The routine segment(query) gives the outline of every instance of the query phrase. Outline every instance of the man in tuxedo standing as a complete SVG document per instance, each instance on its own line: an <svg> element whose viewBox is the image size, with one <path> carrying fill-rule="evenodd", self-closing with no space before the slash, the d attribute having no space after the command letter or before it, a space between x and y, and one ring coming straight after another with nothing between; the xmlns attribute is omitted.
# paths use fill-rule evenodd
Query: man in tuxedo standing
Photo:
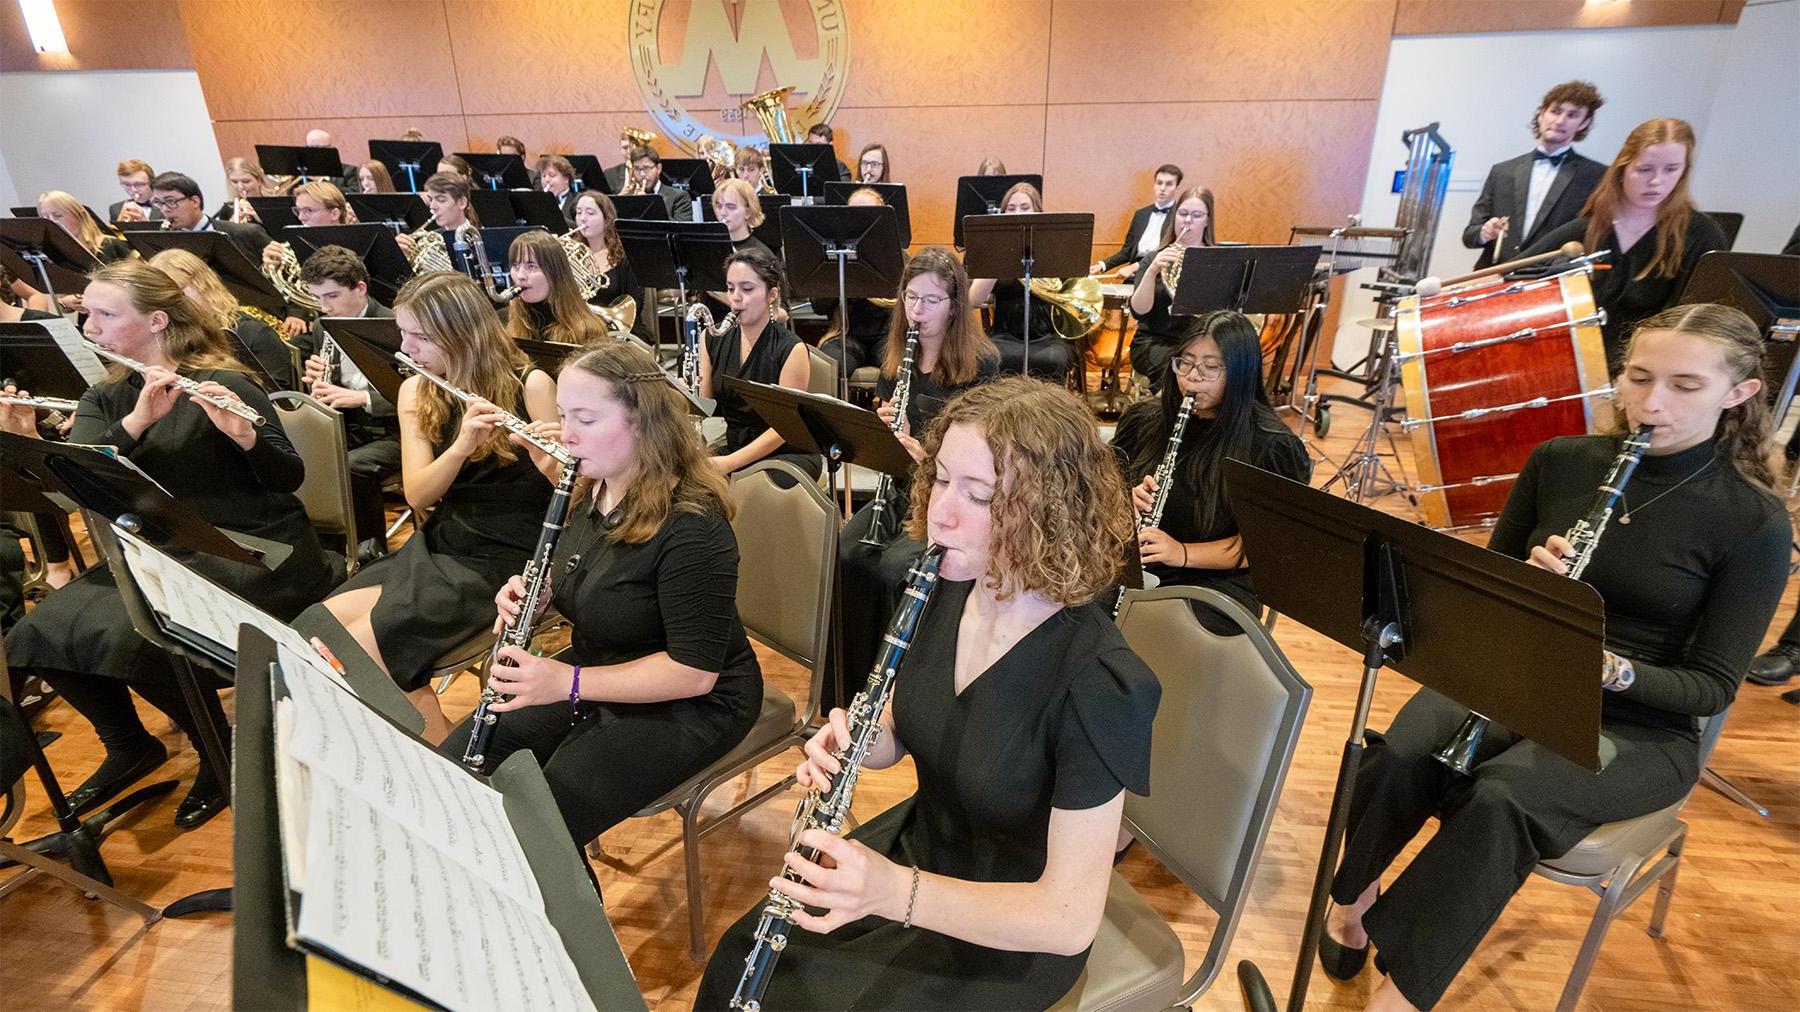
<svg viewBox="0 0 1800 1012"><path fill-rule="evenodd" d="M1090 275L1098 275L1117 269L1122 280L1129 280L1135 276L1142 258L1156 251L1166 217L1172 210L1173 202L1183 180L1183 171L1174 164L1163 164L1156 169L1153 178L1153 199L1151 204L1141 207L1134 212L1121 248L1090 266Z"/></svg>
<svg viewBox="0 0 1800 1012"><path fill-rule="evenodd" d="M1581 209L1601 179L1607 165L1576 153L1571 145L1587 136L1604 101L1594 84L1580 80L1562 83L1547 91L1532 119L1531 129L1538 142L1533 151L1492 166L1462 236L1465 248L1482 248L1474 269L1509 261L1539 237L1580 216Z"/></svg>

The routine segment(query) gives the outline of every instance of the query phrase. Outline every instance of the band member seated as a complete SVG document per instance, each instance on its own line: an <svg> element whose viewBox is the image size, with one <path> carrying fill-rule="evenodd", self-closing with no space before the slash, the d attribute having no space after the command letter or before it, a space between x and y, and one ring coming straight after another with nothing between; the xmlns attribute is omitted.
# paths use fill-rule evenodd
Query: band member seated
<svg viewBox="0 0 1800 1012"><path fill-rule="evenodd" d="M157 253L148 261L152 266L167 273L210 319L211 324L224 334L234 356L269 390L298 390L299 382L294 353L275 328L277 321L267 313L240 304L213 269L197 256L185 250L170 248Z"/></svg>
<svg viewBox="0 0 1800 1012"><path fill-rule="evenodd" d="M479 221L470 202L471 184L467 178L456 173L440 171L427 178L419 195L432 215L431 228L454 232L469 224L479 227ZM396 241L410 261L416 256L417 242L413 235L403 232L396 235Z"/></svg>
<svg viewBox="0 0 1800 1012"><path fill-rule="evenodd" d="M226 218L210 218L205 214L202 192L193 179L181 173L166 172L156 176L151 185L152 205L168 223L165 227L172 230L195 232L214 231L228 236L253 263L260 262L262 249L273 240L259 224L233 222Z"/></svg>
<svg viewBox="0 0 1800 1012"><path fill-rule="evenodd" d="M632 128L624 128L619 135L619 146L622 159L621 164L606 168L603 173L609 185L616 194L628 192L627 187L632 181L632 152L640 145L634 137L634 133L640 133Z"/></svg>
<svg viewBox="0 0 1800 1012"><path fill-rule="evenodd" d="M918 343L910 366L906 418L898 437L916 461L924 456L919 438L953 395L999 376L999 355L967 299L968 284L964 268L952 252L941 247L927 247L908 259L901 278L899 301L904 312L894 314L883 344L877 393L880 417L891 426L897 413L896 393L900 382L909 325L918 325ZM853 692L874 663L886 625L899 601L909 568L926 547L901 531L912 481L907 477L891 481L892 496L880 506L882 523L892 537L883 544L868 545L877 510L873 502L853 515L839 537L839 557L845 593L841 596L843 634L842 668L847 689Z"/></svg>
<svg viewBox="0 0 1800 1012"><path fill-rule="evenodd" d="M531 188L547 189L540 185L539 171L533 168L533 163L528 157L526 147L523 141L515 136L503 135L495 141L496 153L517 155L525 165ZM573 171L567 177L573 179Z"/></svg>
<svg viewBox="0 0 1800 1012"><path fill-rule="evenodd" d="M765 458L786 459L817 476L822 468L822 458L785 443L780 433L767 425L742 396L722 382L726 377L806 390L812 374L807 346L772 315L787 288L783 264L762 248L732 253L726 260L727 297L736 322L718 336L702 334L700 349L700 395L716 401L715 414L726 422L725 439L711 462L722 473L731 473Z"/></svg>
<svg viewBox="0 0 1800 1012"><path fill-rule="evenodd" d="M1191 186L1176 199L1174 213L1165 219L1156 252L1141 259L1128 306L1138 324L1129 349L1133 370L1149 382L1153 390L1160 391L1168 380L1170 361L1187 338L1192 320L1171 313L1173 290L1166 272L1178 271L1187 247L1214 245L1214 198L1209 188Z"/></svg>
<svg viewBox="0 0 1800 1012"><path fill-rule="evenodd" d="M357 220L342 190L334 183L323 181L314 181L297 186L293 191L293 211L299 223L304 226L354 224ZM291 245L283 242L272 242L262 250L262 267L265 274L272 274L285 257L293 254Z"/></svg>
<svg viewBox="0 0 1800 1012"><path fill-rule="evenodd" d="M891 159L884 144L878 143L871 143L864 146L859 155L859 170L858 181L862 183L889 183L893 181L891 177Z"/></svg>
<svg viewBox="0 0 1800 1012"><path fill-rule="evenodd" d="M573 345L584 345L607 337L607 329L582 297L567 254L554 236L541 230L519 234L508 247L509 279L521 292L508 306L506 313L506 335L513 340L526 339Z"/></svg>
<svg viewBox="0 0 1800 1012"><path fill-rule="evenodd" d="M371 160L359 164L357 168L356 191L363 194L386 193L396 192L390 173L385 164L377 160Z"/></svg>
<svg viewBox="0 0 1800 1012"><path fill-rule="evenodd" d="M413 278L399 291L394 308L405 353L435 375L479 399L468 405L420 376L409 376L400 387L398 405L404 495L411 509L432 512L422 528L400 550L361 569L323 604L408 695L426 719L425 738L436 744L450 730L429 681L433 662L490 623L492 591L520 569L532 551L549 497L553 461L518 443L498 424L508 411L542 433L555 431L555 382L509 340L487 294L464 274L433 271Z"/></svg>
<svg viewBox="0 0 1800 1012"><path fill-rule="evenodd" d="M1415 695L1362 755L1345 853L1331 888L1336 907L1320 942L1321 963L1338 980L1356 975L1372 938L1389 975L1370 995L1369 1009L1434 1007L1537 861L1562 855L1599 825L1655 812L1682 799L1698 779L1699 720L1725 711L1777 605L1787 574L1790 528L1765 457L1772 421L1761 387L1764 345L1753 321L1735 308L1706 304L1675 307L1640 322L1626 351L1615 420L1622 431L1653 425L1651 444L1634 473L1582 576L1605 600L1606 663L1593 675L1602 698L1602 750L1611 756L1597 775L1494 723L1486 731L1471 780L1432 758L1469 712L1427 689ZM1563 575L1574 552L1564 535L1585 514L1622 444L1618 434L1556 438L1538 447L1525 464L1490 539L1489 548ZM1383 892L1378 881L1399 852L1433 814L1440 820L1437 832Z"/></svg>
<svg viewBox="0 0 1800 1012"><path fill-rule="evenodd" d="M579 192L573 188L577 173L572 164L564 156L547 153L539 156L536 165L536 182L543 191L555 197L566 220L573 224L574 204Z"/></svg>
<svg viewBox="0 0 1800 1012"><path fill-rule="evenodd" d="M333 576L297 496L305 469L265 394L232 356L213 319L164 272L146 263L128 260L96 270L84 294L86 336L104 348L147 365L143 374L117 367L82 396L69 437L75 443L110 445L208 523L289 547L291 553L274 569L199 556L185 563L208 579L285 621L325 594ZM6 635L5 653L16 675L36 674L49 683L94 727L107 755L97 771L68 795L77 815L94 810L166 760L166 747L141 723L131 697L132 688L192 737L198 730L168 657L138 634L126 613L111 571L104 565L91 568L46 598ZM195 827L225 808L225 794L205 763L175 813L178 827ZM262 426L177 389L180 376L199 382L199 394L244 404L267 421ZM7 431L29 436L37 431L32 409L4 407L0 419ZM215 690L202 688L203 703L222 722Z"/></svg>
<svg viewBox="0 0 1800 1012"><path fill-rule="evenodd" d="M1133 506L1140 517L1150 514L1158 488L1156 474L1166 461L1171 434L1188 397L1193 402L1173 464L1172 483L1160 524L1138 531L1141 562L1160 584L1206 586L1228 595L1254 615L1260 610L1243 554L1237 523L1225 492L1224 463L1233 457L1304 484L1311 478L1311 461L1301 440L1282 423L1269 404L1263 384L1259 330L1239 312L1217 310L1196 320L1170 367L1175 382L1164 382L1159 398L1137 402L1121 416L1112 443L1132 492ZM1237 633L1237 624L1198 604L1195 611L1203 625L1221 635Z"/></svg>
<svg viewBox="0 0 1800 1012"><path fill-rule="evenodd" d="M214 215L218 219L237 222L260 222L253 207L248 202L248 198L269 196L274 190L263 170L255 160L239 156L228 159L225 165L225 170L229 193L226 201Z"/></svg>
<svg viewBox="0 0 1800 1012"><path fill-rule="evenodd" d="M748 146L740 146L736 151L733 164L733 176L751 185L756 192L773 192L766 189L766 159L762 152Z"/></svg>
<svg viewBox="0 0 1800 1012"><path fill-rule="evenodd" d="M1141 261L1161 248L1164 225L1173 209L1176 194L1184 177L1181 169L1173 164L1162 164L1153 173L1153 202L1136 210L1132 215L1125 238L1119 249L1090 267L1090 274L1103 274L1116 271L1121 280L1129 280L1136 276Z"/></svg>
<svg viewBox="0 0 1800 1012"><path fill-rule="evenodd" d="M790 852L784 860L804 881L774 878L775 888L802 903L763 998L766 1008L1047 1008L1064 996L1080 975L1103 915L1125 792L1148 793L1152 721L1161 692L1155 676L1129 648L1099 598L1117 578L1134 530L1122 484L1087 406L1069 391L1026 378L1008 378L962 392L943 409L927 432L906 528L912 537L944 547L939 580L918 621L864 769L884 769L911 755L918 771L918 792L843 838L806 828L796 842L823 852L823 864ZM695 1003L699 1009L725 1009L741 977L762 902L728 930L710 960ZM832 753L850 742L846 712L837 708L810 742L796 776L803 787L822 790L844 767Z"/></svg>
<svg viewBox="0 0 1800 1012"><path fill-rule="evenodd" d="M472 185L474 181L474 170L467 160L456 154L445 154L440 159L436 168L436 173L450 173L461 177Z"/></svg>
<svg viewBox="0 0 1800 1012"><path fill-rule="evenodd" d="M651 341L648 316L638 304L642 296L643 288L625 255L616 227L618 218L616 206L608 196L593 190L583 190L575 202L575 234L587 248L590 258L590 268L606 279L588 300L594 306L611 307L621 298L630 299L636 313L630 332L647 342Z"/></svg>
<svg viewBox="0 0 1800 1012"><path fill-rule="evenodd" d="M849 341L840 347L839 305L836 298L816 298L812 300L813 310L831 322L832 330L821 340L819 348L835 360L839 360L845 376L850 376L858 369L879 364L884 360L888 334L893 316L893 305L880 305L868 298L853 297L848 300ZM846 200L846 206L880 206L886 203L875 189L861 188L852 192Z"/></svg>
<svg viewBox="0 0 1800 1012"><path fill-rule="evenodd" d="M1695 135L1683 119L1651 119L1634 127L1583 208L1581 216L1551 231L1522 252L1523 257L1548 252L1574 240L1590 252L1609 251L1609 269L1593 274L1593 293L1597 306L1607 314L1602 328L1610 371L1616 371L1622 359L1625 339L1640 320L1676 304L1690 274L1702 254L1730 247L1723 231L1713 219L1695 209L1689 192Z"/></svg>
<svg viewBox="0 0 1800 1012"><path fill-rule="evenodd" d="M292 343L304 358L304 379L310 396L343 414L352 502L361 544L351 547L366 561L386 552L383 483L401 468L396 407L374 387L349 356L338 350L329 372L322 353L329 339L322 322L318 321ZM323 245L301 265L301 280L320 305L320 318L393 318L393 311L369 295L367 270L362 260L344 246Z"/></svg>
<svg viewBox="0 0 1800 1012"><path fill-rule="evenodd" d="M1025 322L1024 283L1020 280L973 279L970 300L979 306L992 297L993 339L1001 354L1002 372L1021 372L1027 347L1023 338ZM1034 296L1030 322L1031 329L1029 372L1055 381L1067 373L1076 360L1075 343L1060 338L1051 325L1052 305ZM1002 212L1008 214L1044 211L1041 197L1033 184L1021 182L1009 189L1001 202Z"/></svg>
<svg viewBox="0 0 1800 1012"><path fill-rule="evenodd" d="M115 222L160 220L162 216L151 203L150 184L156 174L149 164L139 159L129 159L119 162L117 173L118 182L126 198L110 205L108 209L108 220Z"/></svg>
<svg viewBox="0 0 1800 1012"><path fill-rule="evenodd" d="M735 611L738 553L726 480L711 466L682 399L647 352L625 343L607 342L584 351L561 369L557 390L561 442L576 459L581 476L556 550L546 597L573 626L571 648L553 659L506 646L490 672L490 687L510 697L490 708L500 716L484 754L490 770L519 748L534 752L573 839L584 844L669 792L737 746L757 719L763 694L760 667ZM495 627L533 617L520 615L525 580L514 575L495 598L500 615ZM472 726L466 720L444 743L445 754L463 756Z"/></svg>
<svg viewBox="0 0 1800 1012"><path fill-rule="evenodd" d="M809 144L822 144L830 146L834 145L834 131L827 123L817 123L809 128L805 142ZM836 159L835 163L841 180L850 180L855 178L850 172L848 166L840 159Z"/></svg>
<svg viewBox="0 0 1800 1012"><path fill-rule="evenodd" d="M1576 218L1606 169L1605 164L1580 155L1571 145L1586 138L1604 99L1592 83L1575 79L1552 87L1544 96L1530 124L1538 145L1529 153L1497 163L1490 169L1462 236L1463 246L1482 250L1474 264L1476 270L1517 259L1520 250L1534 245L1542 236Z"/></svg>
<svg viewBox="0 0 1800 1012"><path fill-rule="evenodd" d="M1002 175L1007 174L1007 169L1003 161L993 156L988 156L983 158L978 167L975 174L979 176Z"/></svg>
<svg viewBox="0 0 1800 1012"><path fill-rule="evenodd" d="M103 265L130 258L132 252L126 241L118 237L106 235L81 203L70 194L58 189L38 194L36 205L39 216L60 226ZM60 301L67 305L79 305L79 295L61 297Z"/></svg>
<svg viewBox="0 0 1800 1012"><path fill-rule="evenodd" d="M661 178L662 168L660 156L652 149L647 147L633 147L628 161L641 193L661 195L670 219L676 221L693 221L691 199L686 192L664 183Z"/></svg>

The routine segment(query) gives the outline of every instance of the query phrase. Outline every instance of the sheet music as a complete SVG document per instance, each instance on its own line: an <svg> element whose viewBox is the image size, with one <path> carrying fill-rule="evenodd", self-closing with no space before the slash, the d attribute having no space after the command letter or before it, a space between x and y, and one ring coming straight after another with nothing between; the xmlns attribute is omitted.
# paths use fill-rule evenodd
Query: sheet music
<svg viewBox="0 0 1800 1012"><path fill-rule="evenodd" d="M105 379L107 370L105 365L93 351L87 347L72 318L60 316L56 319L31 321L44 327L61 351L90 386L98 384Z"/></svg>
<svg viewBox="0 0 1800 1012"><path fill-rule="evenodd" d="M528 904L494 888L487 877L441 851L341 783L315 779L306 848L310 859L297 931L303 940L326 948L450 1008L512 1008L582 1010L594 1008L562 942L538 904Z"/></svg>

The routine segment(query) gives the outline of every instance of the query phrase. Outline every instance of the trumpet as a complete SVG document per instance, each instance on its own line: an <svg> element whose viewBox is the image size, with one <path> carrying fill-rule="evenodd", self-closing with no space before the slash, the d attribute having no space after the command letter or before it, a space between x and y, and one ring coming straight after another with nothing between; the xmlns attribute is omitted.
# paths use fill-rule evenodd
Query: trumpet
<svg viewBox="0 0 1800 1012"><path fill-rule="evenodd" d="M499 425L523 441L566 467L572 466L575 458L557 442L544 438L530 431L530 423L502 409ZM394 358L403 367L440 388L465 405L482 399L433 374L403 352L396 352Z"/></svg>
<svg viewBox="0 0 1800 1012"><path fill-rule="evenodd" d="M250 223L259 221L253 208L246 197L239 196L233 199L233 208L230 220L234 223Z"/></svg>
<svg viewBox="0 0 1800 1012"><path fill-rule="evenodd" d="M189 377L177 375L176 388L191 398L214 406L248 421L255 427L263 427L267 420L251 407L236 399L200 392L201 383ZM146 374L151 367L139 361L110 351L91 341L84 340L83 345L96 355L139 373Z"/></svg>

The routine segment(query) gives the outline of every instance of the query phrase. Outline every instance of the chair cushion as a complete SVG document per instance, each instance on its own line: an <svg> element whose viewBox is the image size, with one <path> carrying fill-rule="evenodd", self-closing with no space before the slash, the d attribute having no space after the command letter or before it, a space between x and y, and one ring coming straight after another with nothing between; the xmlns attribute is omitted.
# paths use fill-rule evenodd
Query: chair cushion
<svg viewBox="0 0 1800 1012"><path fill-rule="evenodd" d="M880 366L862 366L852 372L849 385L853 387L861 387L874 388L879 383L880 375Z"/></svg>
<svg viewBox="0 0 1800 1012"><path fill-rule="evenodd" d="M1166 922L1117 872L1112 873L1104 916L1083 972L1070 992L1050 1008L1055 1012L1090 1012L1120 1009L1162 1010L1176 1001L1183 980L1184 956L1183 944Z"/></svg>
<svg viewBox="0 0 1800 1012"><path fill-rule="evenodd" d="M793 700L779 689L765 682L762 705L756 722L741 742L724 757L709 766L654 803L636 814L641 817L664 810L683 800L696 789L700 781L716 776L720 770L730 769L750 759L794 730L797 710Z"/></svg>
<svg viewBox="0 0 1800 1012"><path fill-rule="evenodd" d="M1630 857L1641 854L1658 845L1677 825L1681 802L1658 811L1635 818L1601 825L1563 856L1541 861L1542 865L1567 875L1607 875Z"/></svg>

